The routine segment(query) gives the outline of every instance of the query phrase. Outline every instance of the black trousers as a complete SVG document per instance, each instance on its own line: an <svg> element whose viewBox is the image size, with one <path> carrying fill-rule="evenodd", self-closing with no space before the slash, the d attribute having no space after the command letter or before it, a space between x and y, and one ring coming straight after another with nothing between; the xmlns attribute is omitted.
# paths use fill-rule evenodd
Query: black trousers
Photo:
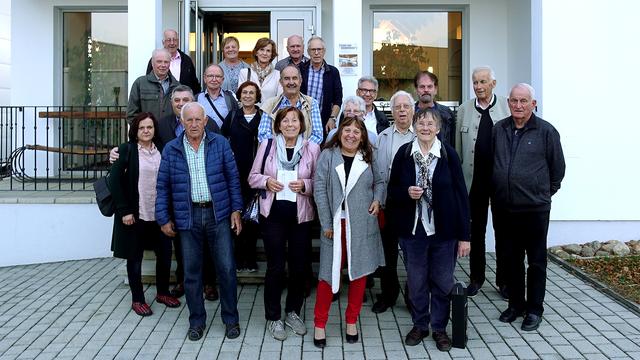
<svg viewBox="0 0 640 360"><path fill-rule="evenodd" d="M471 242L472 244L470 254L470 281L481 286L485 282L486 256L486 230L488 219L489 197L489 186L473 181L469 195L471 222ZM496 238L496 285L501 286L506 285L506 280L504 274L507 259L501 244ZM494 217L494 230L495 228L495 214Z"/></svg>
<svg viewBox="0 0 640 360"><path fill-rule="evenodd" d="M400 286L397 271L397 265L399 252L398 249L398 237L389 224L389 214L385 212L387 223L381 230L381 234L383 249L385 260L385 266L380 268L379 269L381 288L381 294L379 295L379 299L390 305L395 303L400 291Z"/></svg>
<svg viewBox="0 0 640 360"><path fill-rule="evenodd" d="M235 242L235 252L236 266L238 269L247 268L252 268L256 266L257 259L256 258L256 245L259 232L258 224L251 221L243 221L241 234L237 235L233 234Z"/></svg>
<svg viewBox="0 0 640 360"><path fill-rule="evenodd" d="M171 238L166 237L163 233L161 233L161 237L165 237L171 241L173 241L173 245L176 261L176 269L175 273L176 279L176 283L180 284L184 284L184 268L182 250L179 232L175 237ZM215 268L209 251L204 251L203 260L203 281L205 285L215 286L216 278Z"/></svg>
<svg viewBox="0 0 640 360"><path fill-rule="evenodd" d="M146 221L138 219L133 225L137 236L141 245L135 252L131 259L127 259L126 265L129 284L132 294L132 302L145 302L143 287L141 279L141 265L145 248L145 244L151 247L155 253L156 257L156 281L157 293L161 295L169 295L168 287L170 272L172 250L170 239L161 235L159 225L154 221Z"/></svg>
<svg viewBox="0 0 640 360"><path fill-rule="evenodd" d="M269 219L260 215L260 220L267 261L267 266L264 283L265 319L275 321L281 319L281 295L285 285L285 278L288 279L285 313L293 311L299 314L304 300L304 290L307 265L310 261L307 250L311 242L310 230L311 222L298 223L295 216L285 218L279 214L275 213L272 207ZM288 264L288 278L285 272L285 260Z"/></svg>
<svg viewBox="0 0 640 360"><path fill-rule="evenodd" d="M494 209L494 224L496 235L496 241L500 240L504 245L504 250L508 259L506 270L506 284L509 290L509 306L519 311L523 310L530 314L542 315L546 284L547 252L547 237L549 221L549 211L529 212L512 212L502 209ZM528 267L526 271L526 301L525 298L525 268L524 261L526 253Z"/></svg>

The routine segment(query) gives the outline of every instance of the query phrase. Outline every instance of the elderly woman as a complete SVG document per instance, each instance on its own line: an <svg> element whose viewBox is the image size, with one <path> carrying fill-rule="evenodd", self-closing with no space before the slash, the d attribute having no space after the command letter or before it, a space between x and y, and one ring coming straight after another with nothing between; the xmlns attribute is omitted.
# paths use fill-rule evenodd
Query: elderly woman
<svg viewBox="0 0 640 360"><path fill-rule="evenodd" d="M356 117L362 120L365 113L366 107L365 101L361 98L357 96L348 96L343 102L341 110L341 115L336 126L338 126L340 121L341 121L346 117ZM368 130L368 135L369 141L373 144L375 144L377 136L377 133ZM334 136L338 129L336 127L329 132L327 136L327 142Z"/></svg>
<svg viewBox="0 0 640 360"><path fill-rule="evenodd" d="M399 236L399 243L404 255L412 318L414 326L405 338L406 345L413 346L419 344L428 335L430 325L438 350L447 352L451 347L451 341L446 332L450 309L449 294L454 284L454 273L456 254L460 257L469 255L470 224L468 198L459 158L454 149L437 138L441 124L440 114L431 108L416 112L413 123L417 139L400 147L393 161L387 194L394 204L393 225Z"/></svg>
<svg viewBox="0 0 640 360"><path fill-rule="evenodd" d="M224 81L221 89L230 91L234 93L237 91L239 83L238 77L241 69L245 69L249 67L247 63L239 59L239 42L237 38L233 36L229 36L224 38L221 45L223 52L223 60L218 64L222 69L224 73Z"/></svg>
<svg viewBox="0 0 640 360"><path fill-rule="evenodd" d="M383 181L380 177L373 156L373 148L369 141L364 123L356 117L347 117L341 121L336 134L327 144L320 156L316 173L314 195L316 202L322 230L321 239L319 279L315 309L314 330L314 345L321 347L327 346L325 330L333 294L339 290L342 268L346 265L350 281L349 285L348 302L345 316L347 342L354 343L358 341L358 333L356 323L361 309L367 276L385 263L380 236L377 217L383 192Z"/></svg>
<svg viewBox="0 0 640 360"><path fill-rule="evenodd" d="M222 125L221 132L229 141L233 152L240 177L243 202L245 208L253 198L256 192L251 187L247 180L258 149L258 142L257 138L258 128L263 111L255 105L261 100L261 91L256 83L248 81L241 84L235 93L241 104L241 109L230 111ZM257 271L256 252L256 243L258 235L258 228L256 224L250 221L243 221L243 231L235 237L235 247L236 267L239 272L243 271L252 272Z"/></svg>
<svg viewBox="0 0 640 360"><path fill-rule="evenodd" d="M255 189L267 190L260 200L260 218L267 261L264 290L265 315L267 322L267 327L274 338L282 341L287 338L286 326L290 327L295 334L304 335L308 331L299 316L304 299L304 278L306 266L311 260L308 256L308 249L311 243L310 229L314 214L312 199L314 184L313 178L320 149L317 144L304 139L305 122L302 111L294 107L285 107L277 112L274 120L275 139L269 139L262 142L259 148L249 176L249 184ZM288 280L284 323L281 319L281 295L284 288L285 268L285 258L288 264Z"/></svg>
<svg viewBox="0 0 640 360"><path fill-rule="evenodd" d="M272 62L277 56L276 45L274 41L268 38L259 38L253 50L253 56L255 60L247 69L242 69L239 74L239 84L249 80L259 85L264 100L280 95L283 91L280 81L280 72L274 69Z"/></svg>
<svg viewBox="0 0 640 360"><path fill-rule="evenodd" d="M140 316L150 316L153 312L145 300L141 278L141 268L144 248L152 248L156 254L156 282L157 292L156 301L170 307L177 307L181 304L176 298L170 295L168 287L171 261L171 239L161 234L159 226L155 220L156 182L160 163L161 155L153 142L156 138L158 123L152 113L144 112L139 114L133 119L129 129L129 142L120 145L118 152L120 156L112 166L109 182L115 205L114 227L111 247L115 257L126 259L127 276L132 295L132 310Z"/></svg>

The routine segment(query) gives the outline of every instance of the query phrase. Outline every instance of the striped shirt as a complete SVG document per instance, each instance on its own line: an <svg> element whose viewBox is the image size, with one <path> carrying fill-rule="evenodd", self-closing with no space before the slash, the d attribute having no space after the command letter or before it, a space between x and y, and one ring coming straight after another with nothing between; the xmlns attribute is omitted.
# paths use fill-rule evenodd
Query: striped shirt
<svg viewBox="0 0 640 360"><path fill-rule="evenodd" d="M310 141L320 145L323 140L323 129L320 111L316 100L312 98L311 110L309 115L311 128L311 133L309 137ZM258 141L261 142L266 139L269 139L273 137L272 130L273 119L267 111L264 111L261 117L261 120L258 127ZM282 97L281 101L277 104L272 112L274 117L277 110L287 107L293 106L287 97L283 96ZM295 107L304 111L302 108L301 98L299 97ZM306 124L308 128L310 124Z"/></svg>
<svg viewBox="0 0 640 360"><path fill-rule="evenodd" d="M323 75L325 71L324 62L318 71L314 69L313 65L309 66L308 91L308 95L315 99L318 103L318 107L322 109L323 95Z"/></svg>
<svg viewBox="0 0 640 360"><path fill-rule="evenodd" d="M192 202L208 202L212 200L208 186L206 174L204 143L206 136L205 132L201 141L196 151L188 141L186 135L182 138L189 170L191 186L191 196Z"/></svg>

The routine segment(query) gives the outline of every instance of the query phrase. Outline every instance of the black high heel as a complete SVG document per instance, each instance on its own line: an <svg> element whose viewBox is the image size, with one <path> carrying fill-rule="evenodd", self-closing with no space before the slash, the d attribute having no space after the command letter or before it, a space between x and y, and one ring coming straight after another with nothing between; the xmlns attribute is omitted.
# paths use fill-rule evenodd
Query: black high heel
<svg viewBox="0 0 640 360"><path fill-rule="evenodd" d="M313 341L315 346L318 348L324 348L326 345L326 337L321 339L317 339L314 337Z"/></svg>
<svg viewBox="0 0 640 360"><path fill-rule="evenodd" d="M356 333L357 334L353 335L346 334L346 339L347 343L352 344L357 343L358 341L359 335Z"/></svg>

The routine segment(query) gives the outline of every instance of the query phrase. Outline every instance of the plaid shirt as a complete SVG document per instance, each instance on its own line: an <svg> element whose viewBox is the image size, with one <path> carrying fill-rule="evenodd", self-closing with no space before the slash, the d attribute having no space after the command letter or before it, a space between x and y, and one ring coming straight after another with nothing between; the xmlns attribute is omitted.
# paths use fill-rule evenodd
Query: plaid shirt
<svg viewBox="0 0 640 360"><path fill-rule="evenodd" d="M315 99L318 103L318 107L322 109L323 95L323 77L325 70L324 62L319 70L314 69L313 65L309 66L308 95Z"/></svg>
<svg viewBox="0 0 640 360"><path fill-rule="evenodd" d="M311 125L311 133L309 139L310 141L320 145L322 142L324 134L323 129L319 107L317 102L314 98L311 107L310 119ZM264 111L261 117L261 120L258 127L258 141L261 142L266 139L272 138L272 126L273 120L268 112ZM282 95L282 99L276 106L272 112L274 113L279 109L290 106L292 106L288 98ZM300 98L299 98L296 104L296 108L301 109L302 105Z"/></svg>
<svg viewBox="0 0 640 360"><path fill-rule="evenodd" d="M191 189L191 198L192 202L205 202L212 201L206 177L204 142L207 133L205 132L199 146L197 152L188 141L186 134L183 138L183 142L190 175Z"/></svg>

